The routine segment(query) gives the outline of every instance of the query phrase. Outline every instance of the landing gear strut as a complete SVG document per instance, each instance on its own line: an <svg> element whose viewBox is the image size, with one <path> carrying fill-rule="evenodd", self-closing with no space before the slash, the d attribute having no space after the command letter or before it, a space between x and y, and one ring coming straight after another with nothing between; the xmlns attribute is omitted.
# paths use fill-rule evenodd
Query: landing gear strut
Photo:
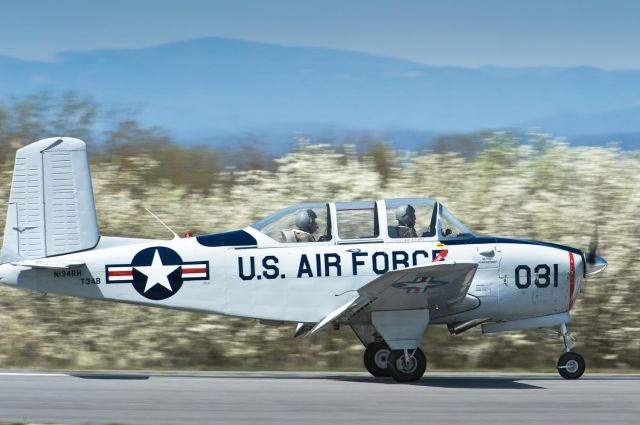
<svg viewBox="0 0 640 425"><path fill-rule="evenodd" d="M560 324L560 334L562 337L565 348L565 352L559 359L557 365L558 372L564 379L577 379L581 377L585 371L586 365L584 358L580 355L572 351L573 346L573 342L567 329L566 324Z"/></svg>
<svg viewBox="0 0 640 425"><path fill-rule="evenodd" d="M364 364L369 373L375 377L387 377L392 376L388 366L388 359L391 351L385 341L381 341L379 342L373 342L368 344L364 353Z"/></svg>
<svg viewBox="0 0 640 425"><path fill-rule="evenodd" d="M411 382L419 380L423 376L426 369L427 362L423 351L419 348L414 348L416 349L392 350L388 362L391 375L397 382Z"/></svg>

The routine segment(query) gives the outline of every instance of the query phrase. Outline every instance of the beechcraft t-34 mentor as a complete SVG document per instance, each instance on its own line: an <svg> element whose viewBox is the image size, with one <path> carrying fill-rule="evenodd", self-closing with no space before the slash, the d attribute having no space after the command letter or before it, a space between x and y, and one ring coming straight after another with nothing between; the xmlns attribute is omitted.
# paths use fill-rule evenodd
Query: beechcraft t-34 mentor
<svg viewBox="0 0 640 425"><path fill-rule="evenodd" d="M296 323L295 336L311 335L328 326L349 325L366 348L363 361L370 374L406 382L420 379L426 368L426 358L419 346L428 325L447 325L453 335L481 324L483 333L557 327L566 349L556 365L563 378L578 379L586 369L584 359L572 350L573 343L566 326L584 279L605 269L607 261L595 255L595 245L587 253L575 248L544 242L475 236L441 204L431 199L411 199L303 204L286 208L242 230L169 240L134 239L100 236L97 221L85 142L67 137L40 140L17 151L0 263L0 282L16 288L81 297L258 319L267 324Z"/></svg>

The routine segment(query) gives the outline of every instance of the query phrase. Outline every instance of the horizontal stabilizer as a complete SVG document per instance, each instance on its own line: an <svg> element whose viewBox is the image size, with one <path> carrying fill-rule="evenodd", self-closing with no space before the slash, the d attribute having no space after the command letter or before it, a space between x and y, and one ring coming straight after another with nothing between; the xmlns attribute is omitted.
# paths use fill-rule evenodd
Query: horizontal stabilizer
<svg viewBox="0 0 640 425"><path fill-rule="evenodd" d="M63 270L68 269L71 267L78 267L83 265L86 263L84 261L74 260L61 260L49 258L44 259L28 260L13 262L12 265L19 266L23 266L38 269Z"/></svg>

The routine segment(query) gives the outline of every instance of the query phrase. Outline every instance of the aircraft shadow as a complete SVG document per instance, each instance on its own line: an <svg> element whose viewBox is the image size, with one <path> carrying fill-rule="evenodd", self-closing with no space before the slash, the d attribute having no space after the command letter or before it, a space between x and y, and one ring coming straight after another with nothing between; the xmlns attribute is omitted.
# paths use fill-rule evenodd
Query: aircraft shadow
<svg viewBox="0 0 640 425"><path fill-rule="evenodd" d="M105 380L148 380L152 378L182 378L215 379L278 380L330 380L368 384L389 385L410 385L436 388L473 389L547 389L542 384L546 381L561 379L554 376L495 376L482 377L476 376L426 376L417 382L400 384L389 378L376 378L363 374L345 374L317 373L307 374L303 372L299 373L269 373L263 374L259 372L217 373L182 373L144 372L140 373L96 372L78 372L69 374L69 376L82 379ZM604 376L593 375L583 377L582 380L640 380L640 375L610 375ZM541 385L533 385L532 381L536 383Z"/></svg>
<svg viewBox="0 0 640 425"><path fill-rule="evenodd" d="M427 375L417 382L400 384L389 378L375 378L366 374L335 373L275 372L176 372L140 372L136 373L126 372L76 372L67 374L74 378L101 380L148 380L152 378L183 378L216 379L271 380L328 380L381 385L409 385L438 388L471 389L548 389L542 385L545 381L558 380L562 378L551 375L529 376L466 376L462 375L444 376L440 374L436 376ZM635 374L627 375L596 375L584 376L582 380L640 380L640 375ZM534 385L532 381L536 383L541 385Z"/></svg>
<svg viewBox="0 0 640 425"><path fill-rule="evenodd" d="M108 380L147 380L151 377L146 374L131 374L109 373L76 373L68 375L77 378L85 379Z"/></svg>
<svg viewBox="0 0 640 425"><path fill-rule="evenodd" d="M343 381L369 383L376 384L399 385L408 385L439 388L466 389L519 389L524 390L529 389L546 389L546 387L519 382L522 378L516 378L502 377L498 378L456 377L425 377L418 381L411 383L398 383L390 378L359 377L353 376L329 376L325 379Z"/></svg>
<svg viewBox="0 0 640 425"><path fill-rule="evenodd" d="M190 375L193 377L210 378L251 379L296 380L328 380L369 384L388 385L409 385L439 388L478 389L546 389L546 387L520 382L525 379L530 382L532 380L543 381L550 378L498 377L466 377L462 376L448 377L425 377L416 382L408 383L399 383L390 378L377 378L367 375L336 375L328 374L306 375L289 375L285 374L279 375L250 375L212 376L206 376Z"/></svg>

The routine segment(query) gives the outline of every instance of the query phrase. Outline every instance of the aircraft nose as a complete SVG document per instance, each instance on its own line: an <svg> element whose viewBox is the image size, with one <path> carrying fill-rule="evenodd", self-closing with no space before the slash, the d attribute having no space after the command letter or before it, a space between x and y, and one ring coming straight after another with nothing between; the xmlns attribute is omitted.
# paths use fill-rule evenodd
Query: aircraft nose
<svg viewBox="0 0 640 425"><path fill-rule="evenodd" d="M601 272L608 266L608 262L604 258L594 255L590 255L587 252L586 257L586 271L585 275L588 277L592 276Z"/></svg>

